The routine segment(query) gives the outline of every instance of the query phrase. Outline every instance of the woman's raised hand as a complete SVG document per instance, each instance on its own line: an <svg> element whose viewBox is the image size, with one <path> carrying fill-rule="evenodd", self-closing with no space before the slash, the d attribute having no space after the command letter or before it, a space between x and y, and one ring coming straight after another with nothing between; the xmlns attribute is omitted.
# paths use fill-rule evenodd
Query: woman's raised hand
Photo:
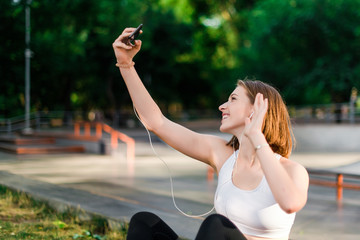
<svg viewBox="0 0 360 240"><path fill-rule="evenodd" d="M250 138L250 141L254 135L258 134L262 134L262 127L264 120L268 107L268 100L266 97L264 100L263 94L259 93L256 96L254 104L254 112L252 116L252 118L246 118L245 123L244 135L249 138Z"/></svg>
<svg viewBox="0 0 360 240"><path fill-rule="evenodd" d="M114 50L117 61L117 63L122 64L129 64L131 63L133 58L137 53L140 49L142 44L141 40L135 40L133 45L128 39L128 38L131 34L136 28L126 28L118 38L114 41L112 45ZM139 32L142 33L142 31Z"/></svg>

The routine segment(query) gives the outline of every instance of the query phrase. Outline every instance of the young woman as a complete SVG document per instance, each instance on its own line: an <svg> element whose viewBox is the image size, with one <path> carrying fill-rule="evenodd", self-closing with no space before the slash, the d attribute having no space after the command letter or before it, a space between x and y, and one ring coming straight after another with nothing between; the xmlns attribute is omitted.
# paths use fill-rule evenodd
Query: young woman
<svg viewBox="0 0 360 240"><path fill-rule="evenodd" d="M218 108L222 113L220 132L232 134L233 138L228 142L219 137L197 133L173 122L165 117L144 86L134 67L133 58L140 49L142 42L137 39L134 44L128 43L128 37L136 28L126 28L120 36L114 41L113 46L119 68L135 107L144 125L172 147L194 159L204 162L214 168L218 175L218 184L214 201L217 214L210 215L203 221L195 240L247 239L252 240L268 239L283 240L288 239L296 212L303 208L307 201L308 181L308 174L304 167L288 159L292 148L292 134L289 116L285 105L279 93L272 87L260 81L239 81L236 88L231 94L226 102ZM127 240L146 239L178 239L177 235L159 218L152 213L142 212L133 216L130 222Z"/></svg>

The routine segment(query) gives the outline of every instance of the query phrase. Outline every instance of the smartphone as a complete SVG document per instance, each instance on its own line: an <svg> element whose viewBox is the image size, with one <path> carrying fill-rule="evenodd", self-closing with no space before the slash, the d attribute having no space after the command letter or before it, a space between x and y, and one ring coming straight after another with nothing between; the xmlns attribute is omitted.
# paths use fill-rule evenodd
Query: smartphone
<svg viewBox="0 0 360 240"><path fill-rule="evenodd" d="M135 39L137 39L137 37L138 37L143 26L143 24L140 24L135 30L128 38L128 44L134 44Z"/></svg>

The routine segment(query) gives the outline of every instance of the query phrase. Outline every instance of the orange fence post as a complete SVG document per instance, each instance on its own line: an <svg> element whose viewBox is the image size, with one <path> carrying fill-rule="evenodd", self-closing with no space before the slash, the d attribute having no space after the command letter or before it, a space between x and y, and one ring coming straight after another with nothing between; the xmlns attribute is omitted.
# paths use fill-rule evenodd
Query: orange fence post
<svg viewBox="0 0 360 240"><path fill-rule="evenodd" d="M101 124L103 130L111 135L111 147L114 149L118 147L118 139L125 143L126 143L127 149L127 156L128 174L131 176L135 175L134 174L134 170L135 150L135 140L132 138L118 131L113 129L113 128L106 124ZM97 133L98 131L98 126L96 126L97 128Z"/></svg>
<svg viewBox="0 0 360 240"><path fill-rule="evenodd" d="M337 199L338 201L342 201L343 191L343 176L342 174L338 174L337 177Z"/></svg>
<svg viewBox="0 0 360 240"><path fill-rule="evenodd" d="M135 141L133 139L129 138L127 142L127 158L132 161L135 159Z"/></svg>
<svg viewBox="0 0 360 240"><path fill-rule="evenodd" d="M90 136L91 135L90 132L91 128L90 123L86 122L84 125L84 130L85 136Z"/></svg>
<svg viewBox="0 0 360 240"><path fill-rule="evenodd" d="M74 135L79 136L80 134L80 124L78 123L74 123Z"/></svg>
<svg viewBox="0 0 360 240"><path fill-rule="evenodd" d="M111 136L111 145L113 149L117 148L118 146L118 135L116 131L114 130L110 132Z"/></svg>
<svg viewBox="0 0 360 240"><path fill-rule="evenodd" d="M96 135L99 139L100 138L102 137L102 124L100 123L96 123Z"/></svg>
<svg viewBox="0 0 360 240"><path fill-rule="evenodd" d="M128 172L129 176L134 176L135 166L135 140L131 138L129 138L127 142L127 154Z"/></svg>
<svg viewBox="0 0 360 240"><path fill-rule="evenodd" d="M120 140L126 143L127 147L127 159L129 160L133 160L135 157L135 140L133 138L129 137L126 135L122 133L118 132L118 136Z"/></svg>
<svg viewBox="0 0 360 240"><path fill-rule="evenodd" d="M132 138L124 134L119 132L118 135L119 139L127 144L127 156L128 174L131 176L135 175L134 174L134 169L135 151L135 140Z"/></svg>

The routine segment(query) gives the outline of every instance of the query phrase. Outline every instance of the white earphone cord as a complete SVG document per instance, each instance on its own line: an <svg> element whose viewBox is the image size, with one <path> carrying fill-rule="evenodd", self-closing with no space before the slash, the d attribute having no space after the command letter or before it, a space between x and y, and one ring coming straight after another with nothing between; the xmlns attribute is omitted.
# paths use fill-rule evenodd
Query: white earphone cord
<svg viewBox="0 0 360 240"><path fill-rule="evenodd" d="M184 215L191 218L195 218L202 217L211 213L215 208L215 206L212 207L212 209L205 213L198 215L194 215L188 214L182 211L177 205L175 200L173 184L173 180L170 168L169 167L165 161L161 158L155 150L155 149L152 142L150 133L148 129L146 127L144 123L143 123L138 115L136 110L135 107L133 107L135 115L142 124L146 130L148 135L149 141L151 147L153 152L157 157L159 159L163 162L166 167L168 171L170 182L170 184L172 199L174 205L177 210Z"/></svg>

